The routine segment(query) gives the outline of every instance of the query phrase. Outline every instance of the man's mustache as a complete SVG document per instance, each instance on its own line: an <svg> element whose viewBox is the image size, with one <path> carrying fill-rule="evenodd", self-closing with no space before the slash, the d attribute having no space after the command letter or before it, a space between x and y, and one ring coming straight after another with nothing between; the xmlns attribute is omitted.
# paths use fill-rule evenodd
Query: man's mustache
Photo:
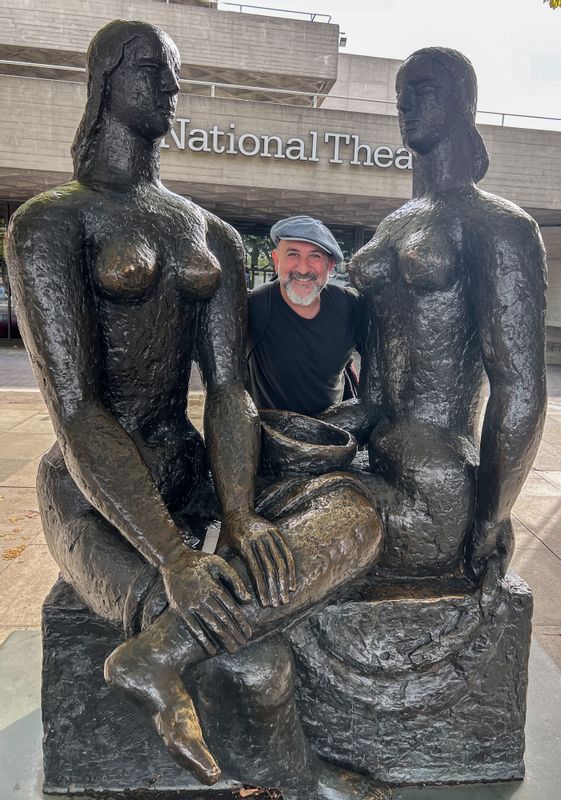
<svg viewBox="0 0 561 800"><path fill-rule="evenodd" d="M293 271L289 273L289 279L309 280L313 281L317 280L317 275L313 272L301 273L297 271Z"/></svg>

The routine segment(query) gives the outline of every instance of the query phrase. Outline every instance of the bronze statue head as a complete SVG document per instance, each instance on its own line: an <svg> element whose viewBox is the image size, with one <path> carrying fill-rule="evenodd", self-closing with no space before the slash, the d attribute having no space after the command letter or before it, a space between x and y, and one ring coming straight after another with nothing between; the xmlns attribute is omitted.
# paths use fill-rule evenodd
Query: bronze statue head
<svg viewBox="0 0 561 800"><path fill-rule="evenodd" d="M83 178L88 174L95 151L94 145L101 128L104 113L111 109L124 125L135 133L155 142L168 132L173 120L179 86L177 82L180 65L180 58L176 46L164 31L148 23L135 21L114 20L99 30L92 40L88 49L86 59L88 77L86 106L72 146L75 178Z"/></svg>
<svg viewBox="0 0 561 800"><path fill-rule="evenodd" d="M469 146L474 182L481 180L486 173L489 161L487 151L475 124L477 105L477 80L472 64L462 53L449 48L432 47L417 50L403 62L396 76L396 90L401 132L405 144L422 156L444 138L464 135Z"/></svg>

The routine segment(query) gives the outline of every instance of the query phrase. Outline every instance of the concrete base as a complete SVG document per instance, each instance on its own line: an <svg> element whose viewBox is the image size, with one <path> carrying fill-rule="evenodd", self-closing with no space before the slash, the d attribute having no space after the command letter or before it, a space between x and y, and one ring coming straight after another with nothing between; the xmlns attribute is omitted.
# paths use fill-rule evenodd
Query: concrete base
<svg viewBox="0 0 561 800"><path fill-rule="evenodd" d="M512 572L503 584L488 594L370 600L327 607L291 632L299 674L299 689L304 725L317 751L328 760L371 774L392 785L511 780L523 777L524 727L532 600L529 588ZM57 794L87 793L116 796L140 794L155 800L176 796L199 798L231 798L239 784L225 781L207 790L172 761L157 734L133 705L108 688L102 677L103 661L120 641L120 632L89 612L65 583L58 581L43 606L43 700L45 792Z"/></svg>
<svg viewBox="0 0 561 800"><path fill-rule="evenodd" d="M194 799L231 800L238 783L223 781L208 789L173 761L148 719L142 719L136 707L107 686L103 677L103 665L106 657L123 640L120 632L93 614L81 603L68 585L59 579L43 604L43 678L42 687L44 786L45 794L69 795L82 793L111 798L139 798L143 800Z"/></svg>
<svg viewBox="0 0 561 800"><path fill-rule="evenodd" d="M507 781L524 777L524 733L532 606L531 589L512 571L505 580L485 593L413 597L411 589L402 596L327 606L292 633L299 678L299 691L303 721L309 737L318 753L328 760L372 775L385 783L402 785Z"/></svg>

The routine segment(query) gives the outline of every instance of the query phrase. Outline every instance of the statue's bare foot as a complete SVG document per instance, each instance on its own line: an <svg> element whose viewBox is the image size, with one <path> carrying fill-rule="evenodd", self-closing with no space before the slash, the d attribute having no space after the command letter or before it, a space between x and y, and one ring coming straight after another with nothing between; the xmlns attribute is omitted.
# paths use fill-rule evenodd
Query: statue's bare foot
<svg viewBox="0 0 561 800"><path fill-rule="evenodd" d="M151 657L139 647L139 639L130 639L112 652L105 662L105 679L109 685L122 691L151 714L156 728L171 755L181 766L190 771L204 784L211 785L219 780L221 771L206 744L194 704L180 677L174 670Z"/></svg>
<svg viewBox="0 0 561 800"><path fill-rule="evenodd" d="M317 783L314 790L298 791L292 793L283 789L283 796L285 800L391 800L392 792L390 788L382 785L374 780L365 776L345 770L322 761L317 761Z"/></svg>
<svg viewBox="0 0 561 800"><path fill-rule="evenodd" d="M166 708L154 714L154 720L157 730L173 758L182 766L190 771L204 784L211 785L219 781L221 770L210 752L204 740L197 713L189 695L180 705L173 708Z"/></svg>

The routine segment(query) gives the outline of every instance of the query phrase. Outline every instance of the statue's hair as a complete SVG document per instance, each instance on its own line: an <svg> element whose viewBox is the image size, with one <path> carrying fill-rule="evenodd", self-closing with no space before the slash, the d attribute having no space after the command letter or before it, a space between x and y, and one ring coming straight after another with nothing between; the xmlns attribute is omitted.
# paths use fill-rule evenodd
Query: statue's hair
<svg viewBox="0 0 561 800"><path fill-rule="evenodd" d="M428 47L416 51L405 60L399 69L398 74L417 60L423 58L428 58L436 61L449 76L453 95L458 113L465 126L471 146L473 169L473 177L475 184L484 177L488 169L489 159L486 147L476 125L477 99L477 78L473 67L468 58L458 51L450 48L440 47Z"/></svg>
<svg viewBox="0 0 561 800"><path fill-rule="evenodd" d="M149 34L161 37L166 35L160 29L148 23L136 21L114 20L106 25L97 32L90 43L86 57L87 79L87 97L85 109L76 133L71 150L74 167L74 179L84 178L90 171L95 153L95 142L101 126L102 117L108 94L108 78L121 63L124 55L126 45L137 39Z"/></svg>

